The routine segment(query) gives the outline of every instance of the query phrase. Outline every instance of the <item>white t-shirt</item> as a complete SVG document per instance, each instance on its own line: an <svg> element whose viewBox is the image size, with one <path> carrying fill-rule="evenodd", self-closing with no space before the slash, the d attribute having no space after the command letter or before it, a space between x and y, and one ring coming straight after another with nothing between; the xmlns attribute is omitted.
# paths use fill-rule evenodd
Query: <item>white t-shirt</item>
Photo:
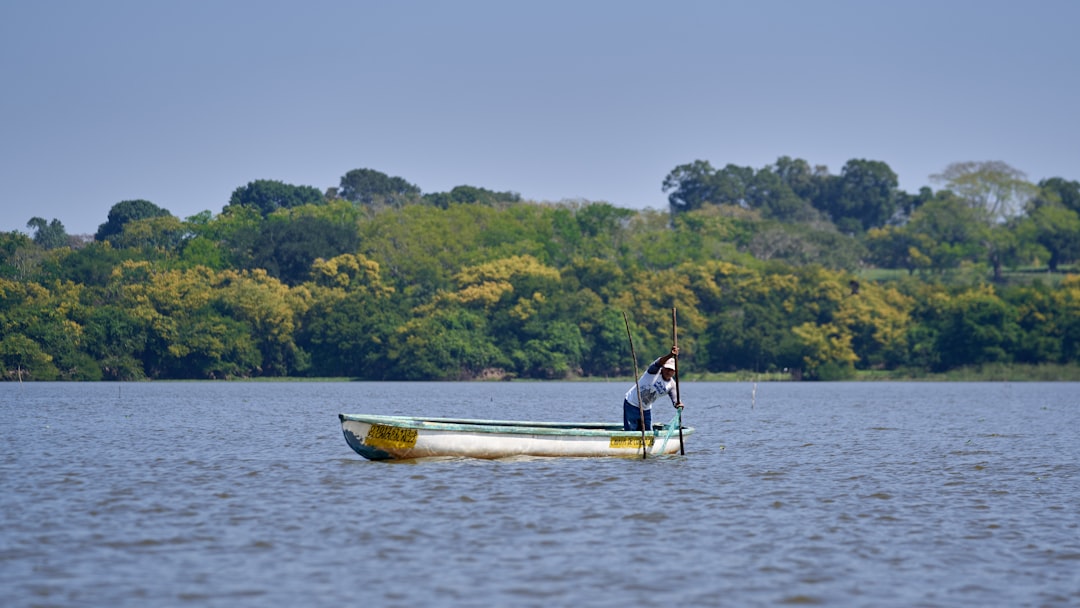
<svg viewBox="0 0 1080 608"><path fill-rule="evenodd" d="M676 401L675 394L675 384L674 379L665 381L661 374L662 369L659 364L658 358L646 371L639 380L636 386L632 386L624 397L627 402L638 407L638 388L640 388L641 399L644 404L643 410L651 410L652 403L662 394L666 394L671 398L673 405Z"/></svg>

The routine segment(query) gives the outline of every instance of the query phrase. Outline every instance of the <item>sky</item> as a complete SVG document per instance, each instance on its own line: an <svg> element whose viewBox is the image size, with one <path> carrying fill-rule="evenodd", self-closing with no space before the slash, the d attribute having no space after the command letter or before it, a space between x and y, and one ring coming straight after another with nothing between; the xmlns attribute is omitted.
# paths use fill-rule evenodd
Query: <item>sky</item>
<svg viewBox="0 0 1080 608"><path fill-rule="evenodd" d="M183 219L206 210L219 214L234 190L260 178L326 190L352 169L367 168L403 178L429 194L467 185L518 193L528 201L589 200L635 209L668 209L662 181L675 167L695 161L763 168L785 155L839 174L848 159L883 160L898 176L901 189L915 193L952 162L1000 160L1026 173L1032 183L1053 176L1080 181L1080 0L796 0L715 1L301 0L0 0L0 231L25 231L31 217L60 220L69 234L93 234L120 200L147 199Z"/></svg>

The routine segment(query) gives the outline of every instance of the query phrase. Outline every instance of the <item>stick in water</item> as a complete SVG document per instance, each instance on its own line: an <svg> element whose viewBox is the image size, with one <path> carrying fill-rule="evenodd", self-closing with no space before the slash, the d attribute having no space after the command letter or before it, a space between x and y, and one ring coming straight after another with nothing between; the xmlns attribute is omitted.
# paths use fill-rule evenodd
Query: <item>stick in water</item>
<svg viewBox="0 0 1080 608"><path fill-rule="evenodd" d="M677 408L678 412L677 421L679 428L680 450L680 455L685 455L683 439L682 420L682 408ZM681 398L679 390L678 356L676 353L675 358L675 367L674 374L676 390L676 403L681 403ZM677 323L676 308L672 307L673 344L676 349L678 345L677 340Z"/></svg>
<svg viewBox="0 0 1080 608"><path fill-rule="evenodd" d="M639 424L641 431L641 443L643 455L643 459L647 459L647 453L645 433L644 413L640 390L637 361L627 316L623 310L624 321L626 328L634 366L634 380L638 404L640 420Z"/></svg>

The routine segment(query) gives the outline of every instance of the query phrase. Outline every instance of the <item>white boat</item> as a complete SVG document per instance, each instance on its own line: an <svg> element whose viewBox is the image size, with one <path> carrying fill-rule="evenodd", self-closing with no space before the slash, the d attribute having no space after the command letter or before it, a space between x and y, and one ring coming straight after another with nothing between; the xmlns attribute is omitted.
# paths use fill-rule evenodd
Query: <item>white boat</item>
<svg viewBox="0 0 1080 608"><path fill-rule="evenodd" d="M683 439L694 432L694 428L677 426L657 425L643 436L647 454L642 453L643 438L641 431L624 431L621 425L596 422L577 423L459 419L369 415L339 414L346 442L359 454L371 460L406 459L435 457L463 457L493 459L520 456L551 457L639 457L664 454L679 454Z"/></svg>

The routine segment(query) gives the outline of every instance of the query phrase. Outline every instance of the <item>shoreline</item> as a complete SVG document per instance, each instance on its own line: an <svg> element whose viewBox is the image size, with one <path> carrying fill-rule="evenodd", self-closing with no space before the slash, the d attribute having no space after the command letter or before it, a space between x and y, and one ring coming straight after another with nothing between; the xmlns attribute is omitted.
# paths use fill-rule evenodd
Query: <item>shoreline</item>
<svg viewBox="0 0 1080 608"><path fill-rule="evenodd" d="M848 377L819 380L797 380L782 372L754 372L750 371L685 373L680 374L680 380L687 382L836 382L840 383L861 382L1080 382L1080 365L1039 364L1035 365L1009 364L995 364L937 372L910 369L892 370L856 370ZM155 379L115 381L50 380L44 382L95 382L120 384L146 382L249 382L267 383L280 382L397 382L397 380L366 380L348 377L255 377L249 378L199 379ZM585 377L575 376L558 379L521 379L485 377L461 380L412 380L403 382L458 382L481 383L507 382L520 383L564 382L615 383L632 383L632 377ZM21 380L26 383L36 383L41 381Z"/></svg>

